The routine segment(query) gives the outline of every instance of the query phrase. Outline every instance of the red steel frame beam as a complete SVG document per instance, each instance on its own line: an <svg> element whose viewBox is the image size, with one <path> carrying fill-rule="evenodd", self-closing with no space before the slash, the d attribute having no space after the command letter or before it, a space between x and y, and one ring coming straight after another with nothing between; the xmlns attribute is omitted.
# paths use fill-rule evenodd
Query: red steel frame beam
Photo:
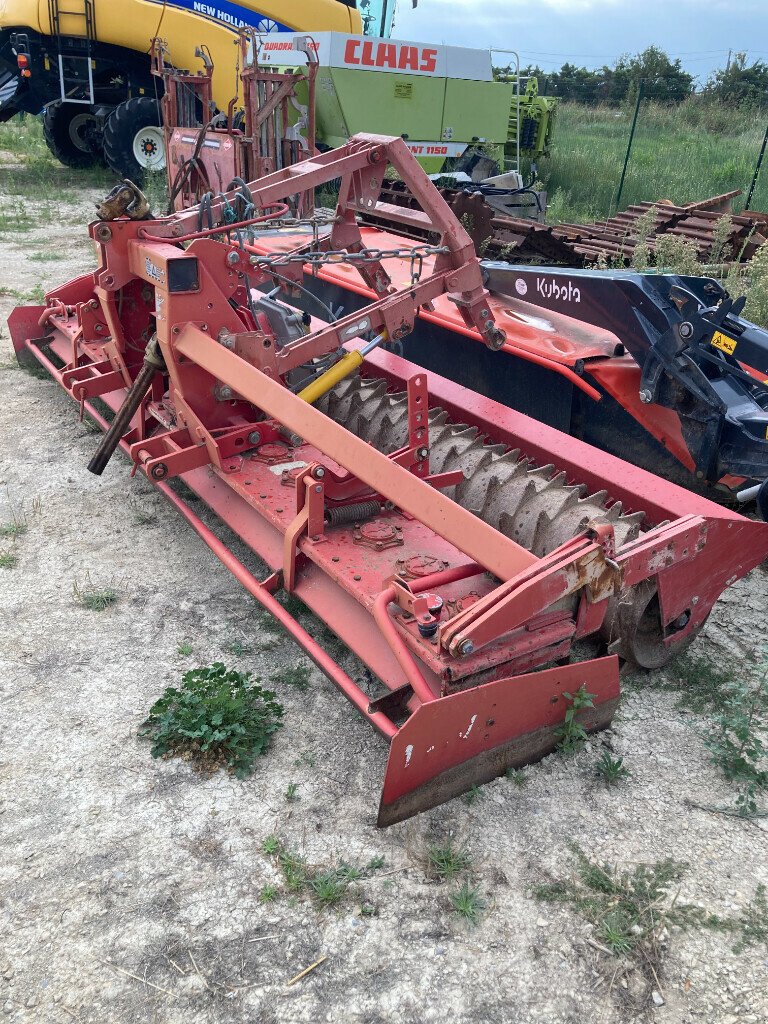
<svg viewBox="0 0 768 1024"><path fill-rule="evenodd" d="M230 351L216 344L209 336L193 325L187 325L173 343L173 352L187 358L279 421L286 427L314 445L377 492L394 499L402 510L424 523L475 561L504 580L512 579L522 571L538 563L535 556L426 483L331 420L326 415L287 391L285 387Z"/></svg>

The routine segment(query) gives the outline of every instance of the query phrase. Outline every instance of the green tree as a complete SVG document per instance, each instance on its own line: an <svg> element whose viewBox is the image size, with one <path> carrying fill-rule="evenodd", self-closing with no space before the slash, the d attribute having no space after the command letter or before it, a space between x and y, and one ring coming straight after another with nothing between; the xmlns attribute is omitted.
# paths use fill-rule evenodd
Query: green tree
<svg viewBox="0 0 768 1024"><path fill-rule="evenodd" d="M608 93L608 101L614 103L621 103L636 96L642 80L644 88L644 95L648 98L664 103L680 102L693 92L694 78L684 70L679 59L671 61L668 55L658 47L650 46L641 53L634 56L625 55L618 60L613 69L603 69L609 78Z"/></svg>
<svg viewBox="0 0 768 1024"><path fill-rule="evenodd" d="M768 106L768 64L759 60L748 66L746 54L738 52L728 67L717 71L707 83L707 91L715 98L723 102L737 105Z"/></svg>

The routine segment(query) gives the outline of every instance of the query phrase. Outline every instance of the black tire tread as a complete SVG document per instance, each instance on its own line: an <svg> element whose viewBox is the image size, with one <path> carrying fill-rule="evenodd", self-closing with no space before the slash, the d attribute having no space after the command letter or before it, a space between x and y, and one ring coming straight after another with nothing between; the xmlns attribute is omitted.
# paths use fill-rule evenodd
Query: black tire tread
<svg viewBox="0 0 768 1024"><path fill-rule="evenodd" d="M45 106L42 121L45 142L50 151L59 162L66 166L74 168L84 168L93 166L100 160L97 153L88 154L76 148L67 135L65 142L60 136L62 108L66 106L63 102L58 101ZM82 107L72 113L81 112Z"/></svg>
<svg viewBox="0 0 768 1024"><path fill-rule="evenodd" d="M117 174L124 178L130 178L139 185L144 177L144 171L137 163L133 155L132 144L137 131L150 123L161 125L159 105L155 99L148 97L132 97L117 106L110 115L105 126L103 142L104 157L109 167ZM145 119L151 115L150 120Z"/></svg>

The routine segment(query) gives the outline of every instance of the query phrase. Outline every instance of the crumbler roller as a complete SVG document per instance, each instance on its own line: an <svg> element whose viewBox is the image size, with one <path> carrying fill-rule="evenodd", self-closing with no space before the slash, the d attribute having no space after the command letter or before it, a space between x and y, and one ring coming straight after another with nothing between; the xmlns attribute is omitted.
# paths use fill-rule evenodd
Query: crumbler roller
<svg viewBox="0 0 768 1024"><path fill-rule="evenodd" d="M206 199L205 205L162 218L131 219L137 196L127 187L126 214L89 227L99 252L99 268L49 293L45 306L18 307L9 322L18 358L40 363L106 432L88 468L101 474L118 445L262 605L269 610L391 746L377 821L383 826L398 821L553 750L572 695L584 686L594 705L579 712L588 731L608 726L618 701L620 663L658 668L692 643L722 591L760 562L768 551L768 526L742 517L422 368L389 350L420 330L418 313L445 295L492 353L503 347L471 241L400 139L360 135L345 146ZM268 243L293 196L340 178L339 204L329 229L292 252L270 252ZM345 266L376 299L352 313L319 321L297 307L306 272L331 263ZM394 254L363 248L356 213L426 218L439 228L439 245ZM324 651L276 598L280 589L296 594L367 665L376 681L370 694ZM172 483L179 478L271 568L265 579L258 581L201 520ZM419 199L420 211L390 210L378 197L390 165ZM385 264L395 256L409 260L410 280L394 289ZM573 644L591 637L598 656L578 661ZM238 203L250 214L237 221Z"/></svg>

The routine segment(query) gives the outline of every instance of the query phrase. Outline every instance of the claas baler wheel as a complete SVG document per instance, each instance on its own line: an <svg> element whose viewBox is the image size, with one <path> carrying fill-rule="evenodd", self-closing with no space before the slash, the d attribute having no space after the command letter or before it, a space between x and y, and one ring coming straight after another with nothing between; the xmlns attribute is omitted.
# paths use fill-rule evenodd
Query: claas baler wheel
<svg viewBox="0 0 768 1024"><path fill-rule="evenodd" d="M620 501L605 508L606 490L586 495L584 485L571 483L551 465L536 468L516 450L488 443L474 427L450 422L445 411L434 407L429 413L430 469L434 474L462 470L466 480L446 492L464 507L541 558L583 531L588 523L608 522L613 526L617 548L639 538L644 512L624 513ZM408 432L408 401L406 392L389 393L383 380L365 380L357 376L342 382L318 403L329 416L385 453L396 451L406 443ZM602 634L611 652L633 665L652 670L663 666L693 640L700 630L692 631L682 644L666 646L655 587L646 582L613 598Z"/></svg>

